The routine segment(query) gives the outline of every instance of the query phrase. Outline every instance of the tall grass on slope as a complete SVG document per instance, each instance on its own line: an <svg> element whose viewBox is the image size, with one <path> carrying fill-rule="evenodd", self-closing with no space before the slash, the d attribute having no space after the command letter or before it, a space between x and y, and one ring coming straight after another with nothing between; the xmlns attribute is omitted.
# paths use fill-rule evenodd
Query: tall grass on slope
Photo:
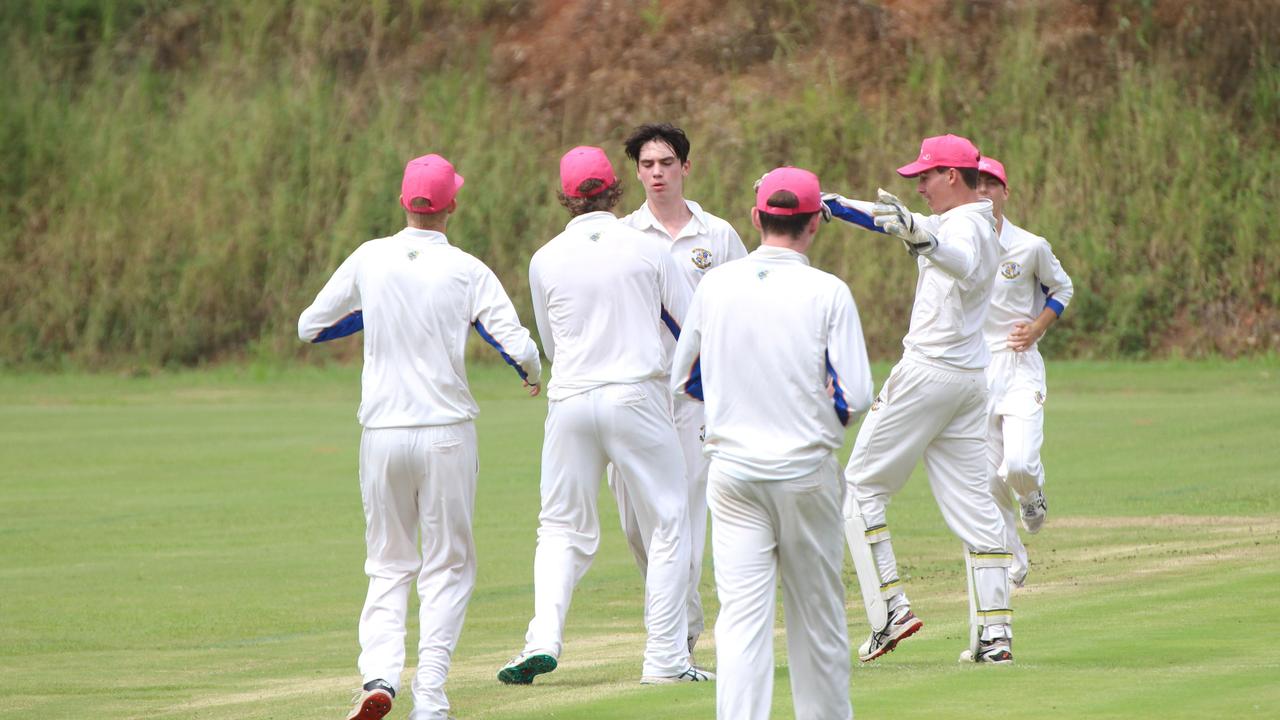
<svg viewBox="0 0 1280 720"><path fill-rule="evenodd" d="M533 250L564 225L553 195L557 156L573 143L604 144L620 162L621 137L582 136L573 116L551 123L487 80L484 43L423 61L397 56L432 50L410 42L426 11L452 8L451 2L358 6L327 0L304 5L191 3L171 12L194 13L184 58L129 44L155 16L146 3L120 4L115 15L92 15L112 3L81 2L91 24L58 4L34 3L50 14L21 22L6 14L0 55L0 139L6 173L0 185L0 296L7 318L0 330L0 366L82 366L194 364L250 352L273 358L297 354L292 323L331 271L362 241L396 231L403 222L394 200L404 160L429 150L450 156L467 179L450 239L493 266L527 319L527 261ZM910 50L901 82L873 89L840 79L850 75L794 48L771 60L770 72L799 74L791 92L766 92L743 76L732 96L679 119L696 141L689 195L735 224L750 248L757 241L748 220L751 182L768 168L787 162L814 168L830 188L865 198L881 185L923 210L912 183L893 174L926 135L961 131L1008 165L1013 185L1009 214L1014 221L1048 238L1078 285L1073 307L1045 343L1051 352L1095 356L1264 351L1280 348L1280 247L1269 211L1280 199L1280 141L1273 129L1280 96L1280 62L1258 49L1261 70L1231 101L1189 90L1158 54L1138 62L1114 46L1103 61L1114 73L1087 92L1064 92L1063 72L1042 46L1035 14L996 32L980 74L929 47ZM843 226L824 229L813 260L851 282L875 356L895 357L914 289L915 268L895 242ZM642 201L627 167L626 210Z"/></svg>

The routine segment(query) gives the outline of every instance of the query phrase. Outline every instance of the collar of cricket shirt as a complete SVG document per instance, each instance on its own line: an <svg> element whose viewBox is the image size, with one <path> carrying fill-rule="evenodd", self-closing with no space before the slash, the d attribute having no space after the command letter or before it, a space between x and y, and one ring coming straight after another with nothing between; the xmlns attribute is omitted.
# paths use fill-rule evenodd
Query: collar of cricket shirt
<svg viewBox="0 0 1280 720"><path fill-rule="evenodd" d="M612 213L608 211L593 211L577 216L570 220L566 225L566 229L582 224L587 224L617 220L616 216Z"/></svg>
<svg viewBox="0 0 1280 720"><path fill-rule="evenodd" d="M407 238L426 241L426 242L447 244L448 240L445 234L438 231L407 227L397 234L402 237Z"/></svg>
<svg viewBox="0 0 1280 720"><path fill-rule="evenodd" d="M683 230L689 227L682 228L679 237L671 237L673 241L707 232L709 227L705 212L697 202L685 198L684 201L697 225L695 232L691 235L685 235ZM666 229L658 220L647 200L642 206L642 216L646 225L668 234Z"/></svg>
<svg viewBox="0 0 1280 720"><path fill-rule="evenodd" d="M777 246L761 245L751 253L749 257L765 260L772 260L801 263L805 265L811 265L810 261L807 255L791 249Z"/></svg>

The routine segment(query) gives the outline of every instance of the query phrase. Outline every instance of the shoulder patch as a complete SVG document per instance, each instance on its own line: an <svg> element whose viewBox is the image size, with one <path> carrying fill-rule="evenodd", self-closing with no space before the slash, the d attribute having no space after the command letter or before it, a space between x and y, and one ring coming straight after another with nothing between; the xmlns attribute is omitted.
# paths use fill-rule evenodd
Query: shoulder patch
<svg viewBox="0 0 1280 720"><path fill-rule="evenodd" d="M412 249L407 254L408 259L411 261L415 260L420 254L417 249Z"/></svg>

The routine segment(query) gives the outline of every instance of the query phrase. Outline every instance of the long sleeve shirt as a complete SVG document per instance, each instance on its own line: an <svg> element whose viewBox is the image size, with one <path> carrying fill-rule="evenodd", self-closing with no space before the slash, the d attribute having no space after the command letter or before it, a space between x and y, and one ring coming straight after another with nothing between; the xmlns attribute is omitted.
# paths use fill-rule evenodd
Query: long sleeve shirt
<svg viewBox="0 0 1280 720"><path fill-rule="evenodd" d="M931 254L917 257L918 277L909 330L903 341L904 356L959 369L983 369L989 364L990 356L983 332L992 290L991 284L1000 255L1000 245L995 233L991 202L985 200L964 204L938 215L912 214L917 225L933 234L939 243ZM834 200L825 201L834 216L872 231L884 233L874 222L872 215L873 202L843 199L844 203Z"/></svg>
<svg viewBox="0 0 1280 720"><path fill-rule="evenodd" d="M1013 224L1006 217L998 235L1002 253L994 282L990 310L983 330L989 350L996 353L1007 349L1007 339L1016 324L1034 322L1047 307L1060 317L1073 296L1073 285L1047 240Z"/></svg>
<svg viewBox="0 0 1280 720"><path fill-rule="evenodd" d="M918 276L909 329L903 341L904 356L966 370L986 368L991 358L983 334L992 292L992 284L1000 254L990 200L960 205L939 215L926 216L914 214L916 223L937 237L938 246L930 255L917 257Z"/></svg>
<svg viewBox="0 0 1280 720"><path fill-rule="evenodd" d="M703 210L698 203L686 199L685 203L692 215L690 221L673 237L656 217L647 202L635 211L622 218L622 222L664 243L668 248L680 276L685 280L691 296L706 272L715 267L748 255L745 246L734 228L726 221ZM663 344L669 369L676 342L675 336L663 333Z"/></svg>
<svg viewBox="0 0 1280 720"><path fill-rule="evenodd" d="M629 384L667 375L662 333L679 334L691 294L664 244L625 225L609 212L592 212L575 217L560 234L536 252L530 262L530 283L535 317L544 351L554 368L547 390L549 400L559 400L608 384Z"/></svg>
<svg viewBox="0 0 1280 720"><path fill-rule="evenodd" d="M856 423L872 402L873 387L858 310L846 284L835 276L811 267L805 254L765 244L740 260L709 271L697 289L676 349L671 380L673 392L704 400L706 417L705 451L727 475L744 480L785 480L811 474L843 442L846 426Z"/></svg>
<svg viewBox="0 0 1280 720"><path fill-rule="evenodd" d="M364 330L364 357L361 401L357 416L365 428L447 425L474 419L479 410L466 381L464 358L467 336L473 328L530 384L540 382L541 368L537 346L520 323L510 299L492 271L479 260L450 244L443 233L407 228L393 236L365 242L342 263L298 321L298 335L306 342L322 342Z"/></svg>

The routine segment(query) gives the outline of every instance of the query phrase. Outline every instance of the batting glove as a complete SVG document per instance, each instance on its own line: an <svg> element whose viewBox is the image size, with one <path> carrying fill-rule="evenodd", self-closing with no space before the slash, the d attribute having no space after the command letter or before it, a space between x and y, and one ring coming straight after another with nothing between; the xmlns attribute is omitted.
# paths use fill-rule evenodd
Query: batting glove
<svg viewBox="0 0 1280 720"><path fill-rule="evenodd" d="M916 224L913 214L907 210L897 197L881 189L878 189L878 201L872 208L874 223L886 233L900 238L911 256L930 255L937 247L937 240L933 235Z"/></svg>

